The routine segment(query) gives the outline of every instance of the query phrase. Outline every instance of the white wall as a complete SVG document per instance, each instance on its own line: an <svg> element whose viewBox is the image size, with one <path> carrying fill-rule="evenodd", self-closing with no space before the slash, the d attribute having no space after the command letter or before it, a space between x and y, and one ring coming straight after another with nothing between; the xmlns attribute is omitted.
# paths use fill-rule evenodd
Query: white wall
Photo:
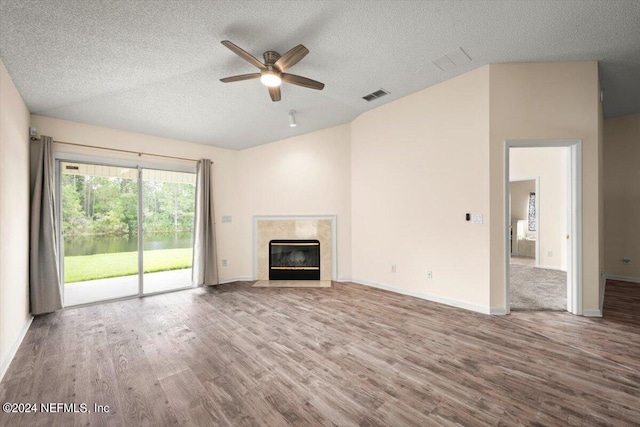
<svg viewBox="0 0 640 427"><path fill-rule="evenodd" d="M352 122L352 274L354 281L374 284L481 311L488 311L489 302L489 66L476 70L367 112ZM480 213L485 215L485 224L475 225L465 221L465 213ZM426 278L428 270L433 271L433 279ZM396 273L392 272L391 264L396 264Z"/></svg>
<svg viewBox="0 0 640 427"><path fill-rule="evenodd" d="M510 181L539 178L539 194L537 194L539 207L538 217L539 239L536 243L540 249L539 267L566 270L567 266L567 195L568 159L569 149L564 147L554 147L550 148L511 148L510 153Z"/></svg>
<svg viewBox="0 0 640 427"><path fill-rule="evenodd" d="M219 260L219 276L221 281L233 280L238 276L237 269L233 264L222 268L222 258L235 258L237 229L237 223L222 223L221 219L223 215L235 215L238 194L237 179L237 158L238 152L210 146L140 134L35 115L31 115L31 126L37 127L39 134L51 136L54 140L100 147L128 150L164 155L196 159L205 158L213 160L215 208L217 227L217 240ZM193 165L196 163L162 159L151 156L140 157L103 150L82 148L61 144L55 144L54 149L60 153L76 153L106 158L132 160L171 165Z"/></svg>
<svg viewBox="0 0 640 427"><path fill-rule="evenodd" d="M29 249L29 211L30 207L29 148L28 128L29 124L29 113L20 95L16 89L3 63L0 60L0 379L6 369L16 345L20 339L24 327L31 317L29 313L29 287L28 283Z"/></svg>
<svg viewBox="0 0 640 427"><path fill-rule="evenodd" d="M337 215L337 255L338 279L351 277L351 200L350 169L351 161L350 138L350 125L346 124L241 151L238 158L238 185L240 189L238 196L238 214L236 219L239 227L236 242L238 246L238 257L229 261L239 265L240 277L251 278L253 274L252 231L253 215Z"/></svg>

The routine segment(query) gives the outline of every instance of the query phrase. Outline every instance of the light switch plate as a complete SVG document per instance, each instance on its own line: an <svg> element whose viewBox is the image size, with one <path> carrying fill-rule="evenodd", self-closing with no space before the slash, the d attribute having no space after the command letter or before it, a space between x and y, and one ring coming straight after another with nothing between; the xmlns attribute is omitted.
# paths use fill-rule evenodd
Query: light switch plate
<svg viewBox="0 0 640 427"><path fill-rule="evenodd" d="M224 215L226 216L222 216L222 222L225 223L231 223L232 221L232 216L228 215Z"/></svg>
<svg viewBox="0 0 640 427"><path fill-rule="evenodd" d="M483 224L483 215L481 214L472 214L472 223L475 224Z"/></svg>

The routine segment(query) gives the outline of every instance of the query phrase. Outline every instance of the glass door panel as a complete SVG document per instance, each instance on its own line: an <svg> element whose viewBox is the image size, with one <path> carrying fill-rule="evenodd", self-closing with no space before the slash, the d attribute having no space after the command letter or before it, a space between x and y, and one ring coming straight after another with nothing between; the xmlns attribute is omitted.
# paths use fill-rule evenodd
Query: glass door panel
<svg viewBox="0 0 640 427"><path fill-rule="evenodd" d="M64 288L64 305L70 306L120 298L139 294L138 225L138 169L94 164L67 162L60 162L61 229L62 233Z"/></svg>
<svg viewBox="0 0 640 427"><path fill-rule="evenodd" d="M193 229L195 206L195 174L162 170L142 169L142 193L143 231L142 235L143 255L143 293L147 294L179 289L192 286L191 274L193 246Z"/></svg>

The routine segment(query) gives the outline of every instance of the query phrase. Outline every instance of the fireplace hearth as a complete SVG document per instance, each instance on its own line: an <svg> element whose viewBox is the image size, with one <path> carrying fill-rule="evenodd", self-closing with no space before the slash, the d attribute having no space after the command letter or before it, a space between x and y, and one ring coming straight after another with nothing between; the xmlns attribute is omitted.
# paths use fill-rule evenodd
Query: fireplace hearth
<svg viewBox="0 0 640 427"><path fill-rule="evenodd" d="M269 280L320 280L320 242L317 240L271 240L269 243Z"/></svg>

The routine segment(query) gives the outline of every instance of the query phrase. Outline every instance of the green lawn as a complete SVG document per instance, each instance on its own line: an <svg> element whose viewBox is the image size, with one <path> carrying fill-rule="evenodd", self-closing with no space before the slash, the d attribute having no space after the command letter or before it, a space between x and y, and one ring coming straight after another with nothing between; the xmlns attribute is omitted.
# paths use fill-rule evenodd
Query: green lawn
<svg viewBox="0 0 640 427"><path fill-rule="evenodd" d="M101 254L85 256L69 256L64 258L65 283L69 283L106 278L138 274L138 252L122 252L118 253ZM144 251L144 272L147 273L188 268L192 266L192 248L187 248Z"/></svg>

